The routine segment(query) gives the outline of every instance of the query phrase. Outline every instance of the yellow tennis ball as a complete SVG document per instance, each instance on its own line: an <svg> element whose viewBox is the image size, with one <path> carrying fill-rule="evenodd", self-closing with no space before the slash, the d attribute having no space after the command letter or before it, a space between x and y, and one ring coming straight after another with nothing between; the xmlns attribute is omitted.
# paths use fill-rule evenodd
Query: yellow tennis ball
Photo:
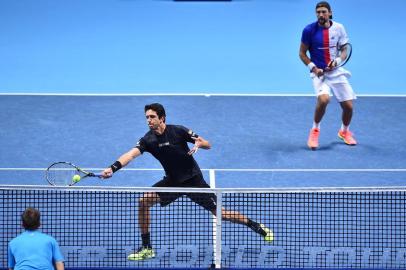
<svg viewBox="0 0 406 270"><path fill-rule="evenodd" d="M72 177L73 182L75 182L75 183L81 180L81 179L80 175L76 174Z"/></svg>

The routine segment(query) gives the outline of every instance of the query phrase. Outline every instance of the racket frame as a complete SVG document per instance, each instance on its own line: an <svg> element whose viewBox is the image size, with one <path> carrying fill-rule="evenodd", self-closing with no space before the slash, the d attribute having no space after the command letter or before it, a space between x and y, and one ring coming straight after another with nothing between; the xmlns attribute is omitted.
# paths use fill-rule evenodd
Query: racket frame
<svg viewBox="0 0 406 270"><path fill-rule="evenodd" d="M321 47L317 49L323 49L338 48L337 51L339 51L344 47L348 47L350 48L349 52L347 51L348 54L346 58L338 65L334 67L327 67L323 69L323 73L319 78L323 81L324 81L324 77L326 72L330 72L343 66L348 62L351 57L352 53L352 47L351 43L348 42L341 45L336 44L338 45L327 47ZM334 59L333 60L334 62Z"/></svg>
<svg viewBox="0 0 406 270"><path fill-rule="evenodd" d="M53 181L51 180L50 173L50 169L52 169L55 165L60 164L64 164L69 166L74 169L79 173L83 175L79 181L73 181L73 179L69 179L69 183L67 180L67 186L72 186L79 182L83 179L87 177L96 177L101 178L101 175L92 173L82 169L74 164L70 162L62 161L58 161L60 162L55 162L50 165L46 170L45 173L45 177L48 183L53 186L60 186ZM63 170L62 167L61 170Z"/></svg>
<svg viewBox="0 0 406 270"><path fill-rule="evenodd" d="M349 53L347 50L347 55L346 59L345 59L338 65L334 67L327 67L322 70L325 72L327 68L329 68L330 69L326 72L329 72L333 70L343 66L348 62L351 57L352 53L352 47L351 43L348 42L341 45L337 45L328 47L322 47L318 49L323 49L338 48L337 50L338 52L342 50L342 48L347 47L349 47L350 48ZM334 61L335 59L331 60ZM340 55L342 54L337 54Z"/></svg>
<svg viewBox="0 0 406 270"><path fill-rule="evenodd" d="M347 49L347 55L346 59L345 59L340 63L341 64L333 68L334 69L344 66L349 60L351 58L352 52L352 47L351 43L344 43L343 45L339 46L339 49L337 50L341 51L343 47L347 47L348 48L349 46L350 50L348 51Z"/></svg>

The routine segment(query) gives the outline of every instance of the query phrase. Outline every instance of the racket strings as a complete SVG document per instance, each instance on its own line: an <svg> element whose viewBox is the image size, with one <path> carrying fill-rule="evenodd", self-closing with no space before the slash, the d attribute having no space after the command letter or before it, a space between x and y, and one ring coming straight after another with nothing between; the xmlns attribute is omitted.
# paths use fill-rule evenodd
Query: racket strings
<svg viewBox="0 0 406 270"><path fill-rule="evenodd" d="M342 66L347 63L347 62L351 56L352 52L352 48L351 44L347 43L348 44L344 44L341 48L340 46L340 50L338 50L338 57L341 57L342 61L339 66Z"/></svg>
<svg viewBox="0 0 406 270"><path fill-rule="evenodd" d="M79 175L81 178L85 176L85 173L79 171L73 166L69 164L65 163L57 163L50 167L47 171L47 177L48 181L55 184L56 185L67 185L72 182L74 175Z"/></svg>
<svg viewBox="0 0 406 270"><path fill-rule="evenodd" d="M340 56L341 60L340 64L335 67L336 68L340 67L346 64L350 58L352 53L352 47L350 43L346 43L342 45L338 45L327 47L318 47L319 50L323 50L323 51L327 50L331 60L337 59Z"/></svg>

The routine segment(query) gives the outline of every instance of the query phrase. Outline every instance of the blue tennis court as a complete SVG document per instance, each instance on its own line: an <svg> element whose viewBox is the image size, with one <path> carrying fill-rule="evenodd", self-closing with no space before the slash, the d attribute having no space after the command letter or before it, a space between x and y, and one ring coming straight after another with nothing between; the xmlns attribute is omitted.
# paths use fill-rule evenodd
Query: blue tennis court
<svg viewBox="0 0 406 270"><path fill-rule="evenodd" d="M3 119L1 123L1 137L2 147L0 178L1 184L45 184L43 169L56 161L70 161L81 167L102 169L135 145L147 130L143 109L144 104L159 102L166 106L168 123L185 125L214 144L212 150L199 152L196 157L201 169L216 169L216 187L287 187L310 186L391 186L404 185L406 153L404 148L406 135L405 118L406 99L402 97L360 97L357 101L352 129L360 144L351 148L340 141L336 134L340 126L340 107L332 102L322 124L319 151L309 151L306 145L308 131L311 126L313 105L315 101L313 97L299 96L286 97L280 96L116 96L81 96L3 95L0 100ZM162 171L143 169L161 169L160 165L151 155L146 154L127 167L131 171L122 171L110 180L100 183L94 180L82 184L122 186L149 186L161 177ZM382 122L391 127L386 131L381 131Z"/></svg>
<svg viewBox="0 0 406 270"><path fill-rule="evenodd" d="M28 204L40 208L45 214L56 218L45 219L43 228L60 239L69 267L84 268L201 268L213 261L213 222L208 212L184 199L177 202L170 208L154 208L153 241L157 243L158 257L147 262L134 264L125 260L125 256L138 242L139 233L136 225L137 201L144 188L149 187L163 176L163 172L159 164L149 154L145 154L108 180L87 179L79 183L85 190L53 190L45 187L44 169L53 162L66 160L93 171L101 170L134 145L147 130L143 110L145 104L157 101L166 105L167 123L183 124L212 142L213 148L208 151L201 150L195 155L207 181L216 188L247 189L262 189L256 192L223 194L224 206L244 213L272 227L276 236L273 246L264 245L257 236L234 224L223 221L222 266L228 268L316 268L329 266L354 268L404 268L404 199L405 163L403 118L406 99L402 97L361 97L357 100L356 115L352 128L360 144L351 148L337 138L339 107L336 103L331 105L323 123L320 150L310 151L305 144L315 98L307 96L218 96L214 95L166 96L128 95L124 96L70 95L2 95L1 107L5 116L1 132L2 150L0 176L2 185L34 185L33 190L6 192L3 196L5 202L3 216L7 223L3 233L18 232L18 214ZM391 123L391 138L376 135L380 122ZM268 190L276 188L291 188L297 191L286 194L284 190ZM179 235L173 231L174 227L181 227ZM14 110L16 104L25 110ZM106 190L95 191L93 186ZM353 187L343 192L342 187ZM35 192L35 185L42 189Z"/></svg>
<svg viewBox="0 0 406 270"><path fill-rule="evenodd" d="M403 17L406 4L404 0L372 1L330 0L335 20L344 24L353 47L353 56L346 66L352 73L351 84L358 96L351 128L358 142L358 146L348 147L336 136L341 124L341 108L333 97L321 124L320 148L311 152L306 144L316 102L308 70L298 58L300 39L304 26L315 20L314 7L317 1L242 0L222 1L113 0L58 1L2 0L0 11L0 162L1 222L0 269L6 269L7 242L21 232L19 214L29 205L42 211L43 231L55 236L61 245L68 269L164 269L221 267L225 269L406 269L405 183L406 179L406 78L400 64L406 61L403 51L406 46ZM55 161L68 161L94 172L99 172L136 144L147 131L143 105L158 102L166 107L167 123L184 125L211 142L212 150L199 150L195 157L206 179L224 207L240 212L272 228L275 238L270 245L245 227L219 220L184 196L168 207L154 207L151 229L158 257L146 262L129 262L125 258L141 241L137 216L140 196L164 175L160 163L146 153L108 180L85 179L75 188L51 188L45 180L45 169Z"/></svg>

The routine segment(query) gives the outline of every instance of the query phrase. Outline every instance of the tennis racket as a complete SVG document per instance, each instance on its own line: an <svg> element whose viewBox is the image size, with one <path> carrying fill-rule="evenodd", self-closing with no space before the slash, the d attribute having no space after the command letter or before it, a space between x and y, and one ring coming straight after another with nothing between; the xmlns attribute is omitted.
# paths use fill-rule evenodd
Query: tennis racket
<svg viewBox="0 0 406 270"><path fill-rule="evenodd" d="M349 43L345 43L345 44L328 47L322 47L317 49L325 50L329 50L330 51L331 59L332 59L325 69L323 69L323 74L321 79L324 79L324 73L328 72L327 73L339 68L343 66L348 62L351 57L352 53L352 45Z"/></svg>
<svg viewBox="0 0 406 270"><path fill-rule="evenodd" d="M86 171L69 162L55 162L46 169L46 179L50 185L57 186L72 186L74 185L83 179L87 177L97 177L101 178L101 175Z"/></svg>

